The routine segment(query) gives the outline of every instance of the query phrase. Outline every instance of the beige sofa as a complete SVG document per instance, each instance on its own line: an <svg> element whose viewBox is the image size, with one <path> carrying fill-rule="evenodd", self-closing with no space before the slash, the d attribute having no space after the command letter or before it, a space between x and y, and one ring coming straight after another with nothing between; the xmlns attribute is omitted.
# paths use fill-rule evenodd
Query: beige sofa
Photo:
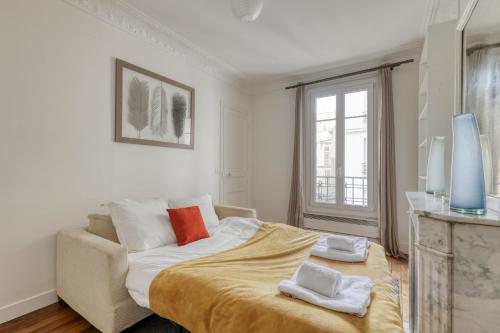
<svg viewBox="0 0 500 333"><path fill-rule="evenodd" d="M120 245L110 215L89 215L89 226L64 230L59 233L57 239L57 293L60 298L97 328L105 333L113 333L121 331L150 315L150 310L138 306L129 295L125 285L125 281L128 270L127 249ZM230 216L251 217L256 217L256 211L252 209L214 205L215 211L220 219Z"/></svg>

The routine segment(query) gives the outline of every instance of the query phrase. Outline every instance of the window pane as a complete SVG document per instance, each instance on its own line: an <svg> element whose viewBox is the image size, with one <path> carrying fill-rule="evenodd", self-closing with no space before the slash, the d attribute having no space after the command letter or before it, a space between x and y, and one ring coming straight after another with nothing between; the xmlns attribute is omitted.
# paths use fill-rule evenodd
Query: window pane
<svg viewBox="0 0 500 333"><path fill-rule="evenodd" d="M316 99L316 120L335 119L336 117L336 97L334 94L333 96L329 96Z"/></svg>
<svg viewBox="0 0 500 333"><path fill-rule="evenodd" d="M363 90L361 91L353 92L345 94L345 117L348 118L350 117L365 116L367 115L367 101L368 103L367 95L367 90Z"/></svg>
<svg viewBox="0 0 500 333"><path fill-rule="evenodd" d="M336 140L336 120L331 120L336 118L336 96L330 96L316 99L316 162L315 197L315 202L330 203L335 203L336 195L336 182L335 178L336 162Z"/></svg>
<svg viewBox="0 0 500 333"><path fill-rule="evenodd" d="M346 117L345 122L344 145L344 203L348 205L364 206L368 205L368 150L367 103L367 95L366 91L345 94L345 111ZM346 118L350 116L355 118Z"/></svg>

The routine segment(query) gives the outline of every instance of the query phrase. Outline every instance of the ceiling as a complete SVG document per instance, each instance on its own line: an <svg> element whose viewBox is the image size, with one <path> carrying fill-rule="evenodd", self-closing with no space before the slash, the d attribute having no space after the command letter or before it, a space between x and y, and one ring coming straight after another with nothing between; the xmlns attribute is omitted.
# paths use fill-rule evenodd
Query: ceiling
<svg viewBox="0 0 500 333"><path fill-rule="evenodd" d="M233 16L229 0L124 0L125 2L146 14L202 49L235 69L249 80L276 77L293 74L310 69L363 57L385 53L407 47L415 47L423 38L422 24L426 8L426 0L264 0L264 8L259 18L253 23L243 23Z"/></svg>

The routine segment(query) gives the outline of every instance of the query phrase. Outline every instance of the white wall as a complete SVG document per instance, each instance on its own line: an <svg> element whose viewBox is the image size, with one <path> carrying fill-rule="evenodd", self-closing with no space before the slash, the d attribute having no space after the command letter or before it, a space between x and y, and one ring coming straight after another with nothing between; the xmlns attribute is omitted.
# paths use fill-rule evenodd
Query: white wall
<svg viewBox="0 0 500 333"><path fill-rule="evenodd" d="M254 193L252 202L258 213L258 217L266 221L281 222L286 222L291 182L293 150L294 114L295 90L285 90L281 88L254 95L252 100L253 104L252 110L253 124L253 185L252 192Z"/></svg>
<svg viewBox="0 0 500 333"><path fill-rule="evenodd" d="M393 97L395 117L396 178L398 227L400 248L403 252L408 253L409 239L409 218L407 212L409 208L405 193L407 191L417 191L418 185L418 91L418 58L416 63L404 65L398 68L393 71Z"/></svg>
<svg viewBox="0 0 500 333"><path fill-rule="evenodd" d="M249 98L227 84L189 65L181 55L174 55L161 48L113 27L60 0L30 1L0 1L0 157L0 321L55 300L55 239L57 230L86 223L86 215L99 210L99 204L118 198L175 197L209 192L218 198L219 184L215 169L219 167L219 115L221 98L229 104L248 108ZM113 142L114 114L114 62L115 56L196 88L196 130L194 151L168 148L117 143Z"/></svg>
<svg viewBox="0 0 500 333"><path fill-rule="evenodd" d="M293 151L293 141L295 90L285 90L283 85L257 91L253 98L254 161L253 168L254 175L253 202L261 219L270 221L285 222L287 214L290 186L290 182ZM405 191L417 190L417 122L418 68L418 58L415 63L404 65L395 69L393 73L393 87L395 116L397 197L398 213L399 239L402 251L407 252L408 242L408 217L406 213L408 207L405 196ZM346 225L340 227L339 232L363 233L367 235L371 235L371 231L367 226L366 231L361 231L358 227ZM350 68L332 70L332 73L354 70L355 66ZM370 67L367 63L359 68Z"/></svg>

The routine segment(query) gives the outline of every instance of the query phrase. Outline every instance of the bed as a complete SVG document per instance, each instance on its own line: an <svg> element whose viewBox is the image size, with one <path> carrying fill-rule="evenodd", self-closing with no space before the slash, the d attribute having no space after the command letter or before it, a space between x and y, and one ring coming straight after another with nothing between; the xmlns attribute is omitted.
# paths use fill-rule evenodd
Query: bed
<svg viewBox="0 0 500 333"><path fill-rule="evenodd" d="M281 224L265 223L255 220L255 210L236 207L214 206L216 213L223 222L215 230L211 230L211 237L180 247L172 245L130 254L119 242L109 215L91 215L89 226L62 230L57 238L57 295L101 331L107 333L119 332L148 316L153 312L177 323L194 333L215 332L402 332L402 322L396 293L393 289L389 271L383 248L372 243L366 263L352 264L309 258L309 251L319 234L315 232L298 229ZM303 260L311 260L333 267L347 275L368 275L374 282L372 302L365 317L360 318L319 308L278 293L277 285L280 280L288 278Z"/></svg>
<svg viewBox="0 0 500 333"><path fill-rule="evenodd" d="M319 237L319 233L295 228L281 224L263 223L255 219L225 218L217 229L211 232L211 237L180 247L172 245L138 253L129 253L129 270L126 285L132 298L140 305L148 308L159 315L174 321L193 333L234 332L327 332L331 333L352 332L363 332L378 333L403 332L400 312L396 294L393 288L383 247L372 243L366 263L343 263L309 256L310 249ZM347 275L367 275L374 281L371 303L367 315L361 318L321 308L281 294L277 288L279 281L290 277L296 269L305 259L332 267Z"/></svg>

